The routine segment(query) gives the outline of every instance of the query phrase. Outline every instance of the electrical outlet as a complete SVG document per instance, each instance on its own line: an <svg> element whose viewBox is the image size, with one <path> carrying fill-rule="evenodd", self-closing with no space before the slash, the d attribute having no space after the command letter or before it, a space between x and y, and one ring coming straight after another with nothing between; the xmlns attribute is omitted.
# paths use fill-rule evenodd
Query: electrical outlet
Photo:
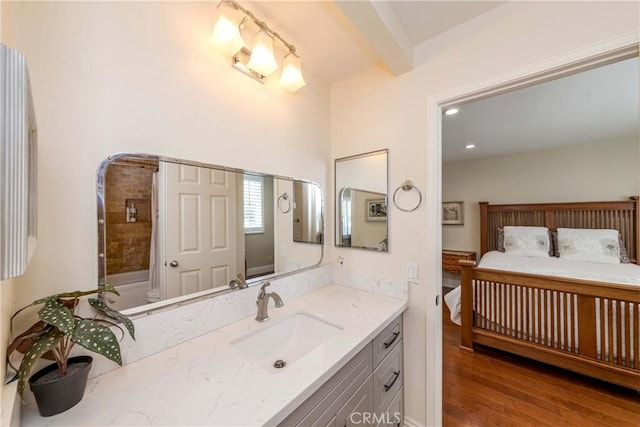
<svg viewBox="0 0 640 427"><path fill-rule="evenodd" d="M407 263L406 266L406 272L407 280L411 282L418 283L419 283L419 267L417 263Z"/></svg>
<svg viewBox="0 0 640 427"><path fill-rule="evenodd" d="M340 269L344 269L345 267L345 258L342 256L338 256L337 259Z"/></svg>

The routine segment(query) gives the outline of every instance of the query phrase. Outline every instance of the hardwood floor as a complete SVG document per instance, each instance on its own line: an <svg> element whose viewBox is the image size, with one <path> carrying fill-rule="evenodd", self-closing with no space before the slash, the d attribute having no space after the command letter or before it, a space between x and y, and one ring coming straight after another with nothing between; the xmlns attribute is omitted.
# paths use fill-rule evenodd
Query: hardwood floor
<svg viewBox="0 0 640 427"><path fill-rule="evenodd" d="M612 385L577 374L516 356L486 348L471 352L460 350L460 328L449 320L449 313L445 304L443 311L443 425L448 426L597 426L640 426L640 393Z"/></svg>

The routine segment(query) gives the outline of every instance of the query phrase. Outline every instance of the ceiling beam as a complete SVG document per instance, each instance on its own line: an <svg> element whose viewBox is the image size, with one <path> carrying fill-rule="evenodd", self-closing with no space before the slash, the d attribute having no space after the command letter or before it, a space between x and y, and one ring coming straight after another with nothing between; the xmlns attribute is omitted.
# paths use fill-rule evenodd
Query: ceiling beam
<svg viewBox="0 0 640 427"><path fill-rule="evenodd" d="M349 1L337 0L334 2L371 46L394 75L400 75L413 69L413 46L388 1L375 0Z"/></svg>

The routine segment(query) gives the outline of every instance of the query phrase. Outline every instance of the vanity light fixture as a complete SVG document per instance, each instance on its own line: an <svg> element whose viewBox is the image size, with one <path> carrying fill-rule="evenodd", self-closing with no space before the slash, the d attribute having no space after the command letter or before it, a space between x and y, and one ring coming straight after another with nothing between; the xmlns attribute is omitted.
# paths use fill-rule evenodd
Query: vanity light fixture
<svg viewBox="0 0 640 427"><path fill-rule="evenodd" d="M457 114L459 111L459 109L457 108L450 108L446 110L444 114L449 116Z"/></svg>
<svg viewBox="0 0 640 427"><path fill-rule="evenodd" d="M263 29L254 36L253 41L250 58L247 67L264 76L268 76L278 68L278 65L275 58L273 50L273 40L269 34Z"/></svg>
<svg viewBox="0 0 640 427"><path fill-rule="evenodd" d="M283 68L279 83L284 89L294 92L306 85L302 74L300 59L296 53L296 48L285 40L251 12L232 0L223 0L218 4L212 37L213 44L222 52L232 56L232 66L240 71L261 82L279 67L274 54L274 42L279 41L284 45L288 52L284 57ZM257 27L257 31L253 37L249 50L245 45L242 35L249 25Z"/></svg>
<svg viewBox="0 0 640 427"><path fill-rule="evenodd" d="M232 56L232 67L241 72L253 78L261 83L263 83L264 76L255 71L251 70L248 66L248 63L250 59L251 53L248 49L242 47L236 54Z"/></svg>
<svg viewBox="0 0 640 427"><path fill-rule="evenodd" d="M238 9L232 7L226 3L219 3L216 16L214 23L214 29L211 37L211 41L217 49L228 55L235 55L240 49L244 47L244 41L240 32L240 26L245 18L240 14Z"/></svg>
<svg viewBox="0 0 640 427"><path fill-rule="evenodd" d="M476 147L475 144L467 144L469 145L465 145L465 149L472 149Z"/></svg>
<svg viewBox="0 0 640 427"><path fill-rule="evenodd" d="M295 53L291 52L284 57L284 65L279 84L288 90L294 92L306 85L306 83L302 75L300 63L300 58Z"/></svg>

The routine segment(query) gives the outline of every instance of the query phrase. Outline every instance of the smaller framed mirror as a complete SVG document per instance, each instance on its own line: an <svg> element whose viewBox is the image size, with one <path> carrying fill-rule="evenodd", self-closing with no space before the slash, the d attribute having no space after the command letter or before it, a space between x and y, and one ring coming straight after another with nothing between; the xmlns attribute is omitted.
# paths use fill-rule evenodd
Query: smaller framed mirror
<svg viewBox="0 0 640 427"><path fill-rule="evenodd" d="M387 252L389 248L388 235L388 149L343 158L335 159L336 229L335 246L340 247L347 247Z"/></svg>

